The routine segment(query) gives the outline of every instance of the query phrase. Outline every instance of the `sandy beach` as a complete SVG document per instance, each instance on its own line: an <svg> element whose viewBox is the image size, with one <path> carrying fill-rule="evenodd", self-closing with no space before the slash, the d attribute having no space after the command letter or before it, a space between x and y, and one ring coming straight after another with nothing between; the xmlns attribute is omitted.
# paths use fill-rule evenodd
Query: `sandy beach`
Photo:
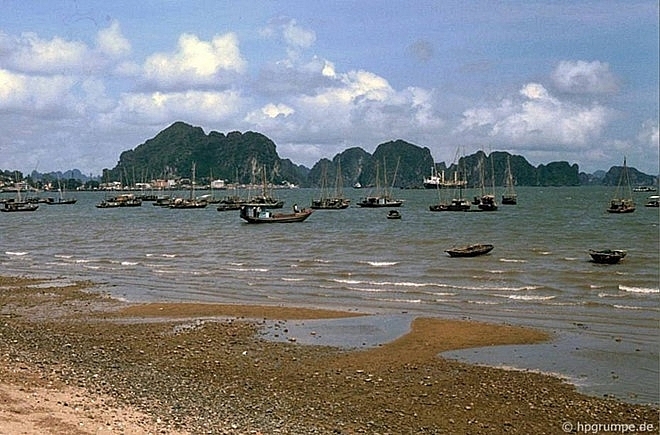
<svg viewBox="0 0 660 435"><path fill-rule="evenodd" d="M658 409L583 395L561 379L542 374L474 366L439 358L441 351L481 346L534 343L552 339L546 332L501 324L492 324L436 318L415 318L408 333L378 346L354 350L299 344L294 336L283 342L266 341L259 332L267 324L287 334L287 321L357 316L363 313L308 309L295 307L165 303L133 304L117 301L95 291L93 283L66 283L0 276L0 434L198 434L311 434L501 433L538 434L585 433L600 424L600 429L626 426L630 433L658 433Z"/></svg>

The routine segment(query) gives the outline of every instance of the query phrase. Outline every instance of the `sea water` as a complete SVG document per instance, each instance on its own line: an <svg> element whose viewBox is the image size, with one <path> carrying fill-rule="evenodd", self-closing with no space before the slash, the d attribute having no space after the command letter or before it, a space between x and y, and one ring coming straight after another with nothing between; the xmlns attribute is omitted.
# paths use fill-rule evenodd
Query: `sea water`
<svg viewBox="0 0 660 435"><path fill-rule="evenodd" d="M400 221L386 219L388 209L365 209L353 206L343 210L317 210L303 223L252 225L242 222L237 211L218 212L213 204L204 209L180 210L157 207L148 202L137 208L96 209L95 204L105 197L103 192L79 192L77 205L41 205L37 212L0 214L0 273L98 281L100 290L130 301L195 301L305 306L368 312L394 335L401 333L401 322L381 322L382 316L436 316L538 327L554 335L552 341L539 345L471 349L444 355L476 363L556 373L566 378L588 394L613 396L630 402L659 403L658 347L660 238L658 209L643 207L646 193L635 193L638 208L633 214L617 215L605 213L612 191L603 187L519 187L519 205L500 205L498 212L430 212L428 206L440 200L436 190L393 190L394 196L405 200ZM451 258L443 251L451 246L490 242L496 248L485 257ZM320 195L317 189L275 190L289 211L295 202L302 208ZM591 263L589 248L627 249L628 256L616 266ZM346 330L346 343L369 343L368 333L360 340L348 335L371 330L362 324L358 329L335 327L335 331ZM346 189L354 205L368 190ZM332 344L341 345L341 337L333 333Z"/></svg>

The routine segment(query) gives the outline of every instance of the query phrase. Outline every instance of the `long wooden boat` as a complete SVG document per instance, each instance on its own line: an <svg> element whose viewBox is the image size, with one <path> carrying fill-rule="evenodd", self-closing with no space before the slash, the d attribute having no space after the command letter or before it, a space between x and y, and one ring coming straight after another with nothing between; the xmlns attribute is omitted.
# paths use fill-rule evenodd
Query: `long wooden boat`
<svg viewBox="0 0 660 435"><path fill-rule="evenodd" d="M39 207L38 205L33 203L21 201L20 202L16 201L10 202L4 202L4 208L0 208L0 211L5 212L27 212L36 211Z"/></svg>
<svg viewBox="0 0 660 435"><path fill-rule="evenodd" d="M252 224L267 223L286 223L301 222L307 219L314 211L310 209L304 209L300 211L295 211L291 213L274 213L268 210L263 210L259 207L243 206L240 210L240 217L248 223Z"/></svg>
<svg viewBox="0 0 660 435"><path fill-rule="evenodd" d="M635 204L632 197L632 191L625 156L624 158L623 165L614 198L611 199L609 206L606 211L610 213L615 213L619 214L626 213L631 213L635 211Z"/></svg>
<svg viewBox="0 0 660 435"><path fill-rule="evenodd" d="M453 247L444 251L452 257L473 257L487 254L488 253L493 250L494 246L491 244L475 244L458 247Z"/></svg>
<svg viewBox="0 0 660 435"><path fill-rule="evenodd" d="M627 255L627 251L623 250L610 250L612 249L596 250L590 249L589 253L592 258L594 262L604 264L616 264L621 260Z"/></svg>

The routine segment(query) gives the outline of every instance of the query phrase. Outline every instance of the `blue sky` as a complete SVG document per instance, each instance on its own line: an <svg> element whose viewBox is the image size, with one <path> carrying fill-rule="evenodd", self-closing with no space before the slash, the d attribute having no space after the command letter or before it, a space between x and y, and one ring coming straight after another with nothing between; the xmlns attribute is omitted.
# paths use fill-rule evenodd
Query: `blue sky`
<svg viewBox="0 0 660 435"><path fill-rule="evenodd" d="M451 163L459 148L466 153L496 150L523 155L534 165L564 160L589 172L621 164L625 155L629 165L654 175L659 172L658 105L658 1L617 1L491 1L249 1L27 1L3 0L0 28L0 169L51 171L76 168L93 175L116 165L121 152L136 147L174 122L183 121L210 131L259 131L275 141L279 155L310 167L322 157L330 158L348 147L359 146L372 153L378 144L398 138L430 149L435 160Z"/></svg>

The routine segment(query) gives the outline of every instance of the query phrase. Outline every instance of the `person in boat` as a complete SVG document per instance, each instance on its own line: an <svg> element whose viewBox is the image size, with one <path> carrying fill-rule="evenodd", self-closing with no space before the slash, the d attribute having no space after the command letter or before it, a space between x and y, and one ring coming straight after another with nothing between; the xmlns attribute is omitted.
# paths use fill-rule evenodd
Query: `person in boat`
<svg viewBox="0 0 660 435"><path fill-rule="evenodd" d="M301 211L299 209L297 203L293 205L293 212L297 214L298 213Z"/></svg>

